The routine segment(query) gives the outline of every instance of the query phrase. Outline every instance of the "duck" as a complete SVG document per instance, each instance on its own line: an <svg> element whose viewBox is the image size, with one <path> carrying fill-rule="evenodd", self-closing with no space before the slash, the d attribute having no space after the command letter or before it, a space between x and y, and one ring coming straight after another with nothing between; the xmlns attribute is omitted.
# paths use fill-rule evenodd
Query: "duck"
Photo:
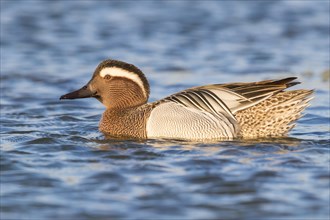
<svg viewBox="0 0 330 220"><path fill-rule="evenodd" d="M278 137L287 136L289 131L293 128L312 98L313 90L300 89L296 90L285 90L298 84L297 77L289 77L276 80L266 80L255 82L242 82L206 85L189 88L159 100L147 103L150 93L150 86L144 73L137 66L118 60L108 59L101 62L96 68L90 81L80 89L61 96L61 100L66 99L95 98L103 104L106 109L102 115L99 124L99 130L106 135L116 138L151 139L169 139L194 141L213 140L226 140L255 138Z"/></svg>

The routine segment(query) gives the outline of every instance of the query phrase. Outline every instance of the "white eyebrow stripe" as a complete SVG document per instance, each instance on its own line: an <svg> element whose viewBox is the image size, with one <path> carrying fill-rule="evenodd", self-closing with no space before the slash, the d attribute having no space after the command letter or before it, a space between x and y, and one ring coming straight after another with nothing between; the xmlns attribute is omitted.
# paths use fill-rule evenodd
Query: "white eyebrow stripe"
<svg viewBox="0 0 330 220"><path fill-rule="evenodd" d="M100 71L99 75L103 78L107 75L109 75L115 77L123 77L131 80L137 84L137 86L138 84L147 98L147 93L143 82L139 76L139 75L117 67L106 67Z"/></svg>

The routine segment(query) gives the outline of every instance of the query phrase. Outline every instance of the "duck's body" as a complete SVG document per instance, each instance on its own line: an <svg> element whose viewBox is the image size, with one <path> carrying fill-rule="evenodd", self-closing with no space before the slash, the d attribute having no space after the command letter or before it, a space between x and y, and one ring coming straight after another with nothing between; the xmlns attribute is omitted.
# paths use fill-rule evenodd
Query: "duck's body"
<svg viewBox="0 0 330 220"><path fill-rule="evenodd" d="M147 103L149 92L149 85L143 73L133 65L113 60L105 60L97 67L91 80L86 86L79 90L62 96L61 99L66 99L94 97L101 101L107 108L103 114L99 126L101 132L118 137L126 137L142 139L151 138L163 138L193 140L245 138L276 136L285 136L294 126L294 122L301 117L303 111L308 105L312 91L306 90L282 91L285 89L299 83L292 81L297 78L293 77L277 80L270 80L248 83L215 84L188 89L152 103Z"/></svg>

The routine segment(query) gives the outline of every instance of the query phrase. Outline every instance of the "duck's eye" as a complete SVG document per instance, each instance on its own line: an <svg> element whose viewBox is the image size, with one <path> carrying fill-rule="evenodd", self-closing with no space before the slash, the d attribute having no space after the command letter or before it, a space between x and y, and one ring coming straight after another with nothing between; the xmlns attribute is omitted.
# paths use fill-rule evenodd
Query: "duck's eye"
<svg viewBox="0 0 330 220"><path fill-rule="evenodd" d="M110 75L106 75L105 74L104 79L108 80L112 78L111 77Z"/></svg>

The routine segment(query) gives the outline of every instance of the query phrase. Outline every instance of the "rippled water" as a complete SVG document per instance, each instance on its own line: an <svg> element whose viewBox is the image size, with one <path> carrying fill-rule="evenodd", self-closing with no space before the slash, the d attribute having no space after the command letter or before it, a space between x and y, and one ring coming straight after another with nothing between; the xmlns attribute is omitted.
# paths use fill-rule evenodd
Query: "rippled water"
<svg viewBox="0 0 330 220"><path fill-rule="evenodd" d="M87 1L18 1L1 0L1 186L0 191L1 219L221 219L268 219L302 219L329 219L329 152L330 118L329 105L329 1ZM59 96L74 89L80 88L90 77L98 62L109 57L133 63L142 69L149 79L152 87L151 101L188 87L212 83L247 81L296 76L304 83L296 88L315 89L315 98L288 138L253 140L246 141L242 140L214 143L198 143L158 140L135 141L129 140L108 140L96 130L103 107L96 100L58 101Z"/></svg>

